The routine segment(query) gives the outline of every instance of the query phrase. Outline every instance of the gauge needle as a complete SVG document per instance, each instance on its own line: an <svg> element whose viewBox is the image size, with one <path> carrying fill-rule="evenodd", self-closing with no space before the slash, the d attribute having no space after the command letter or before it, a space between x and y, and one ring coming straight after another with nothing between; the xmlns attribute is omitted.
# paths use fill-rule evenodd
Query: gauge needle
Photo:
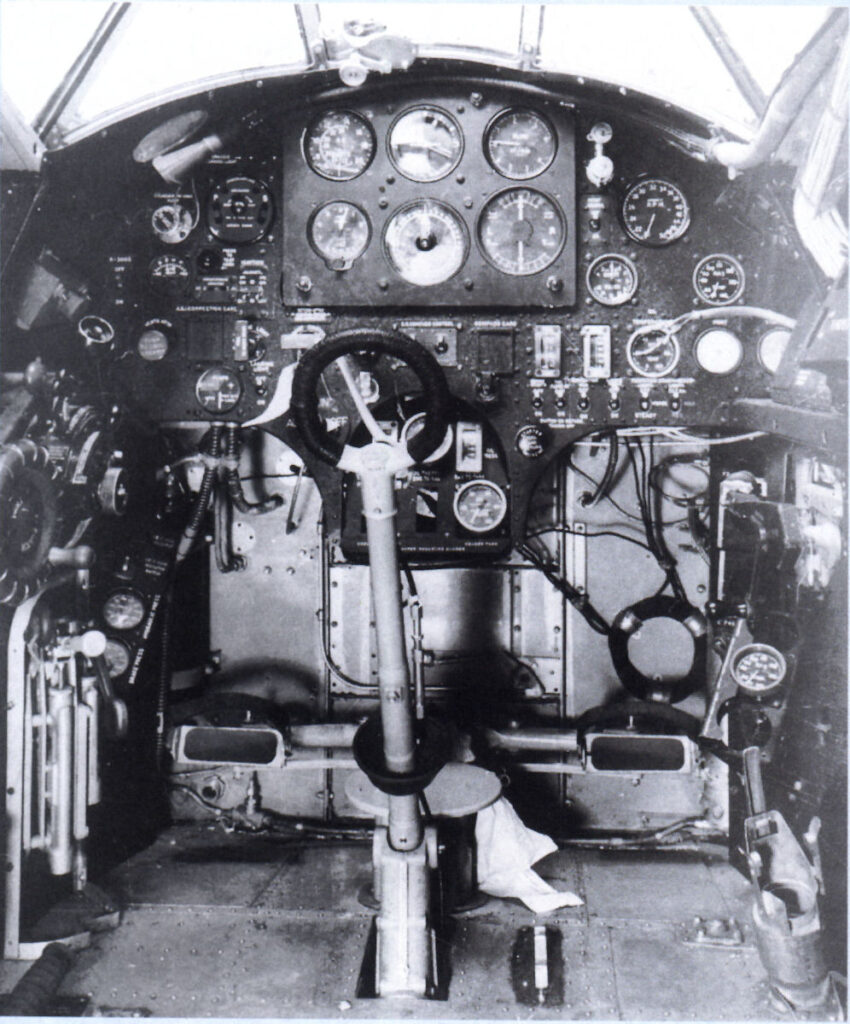
<svg viewBox="0 0 850 1024"><path fill-rule="evenodd" d="M649 237L656 217L656 213L654 211L651 216L648 224L646 228L644 237Z"/></svg>
<svg viewBox="0 0 850 1024"><path fill-rule="evenodd" d="M522 192L519 192L517 199L518 216L517 219L521 222L524 218L524 200Z"/></svg>
<svg viewBox="0 0 850 1024"><path fill-rule="evenodd" d="M518 260L518 267L520 270L524 269L524 244L522 240L518 240L517 244L518 248L517 258Z"/></svg>
<svg viewBox="0 0 850 1024"><path fill-rule="evenodd" d="M648 355L653 354L663 347L668 343L668 336L666 334L648 347L643 349L643 354Z"/></svg>

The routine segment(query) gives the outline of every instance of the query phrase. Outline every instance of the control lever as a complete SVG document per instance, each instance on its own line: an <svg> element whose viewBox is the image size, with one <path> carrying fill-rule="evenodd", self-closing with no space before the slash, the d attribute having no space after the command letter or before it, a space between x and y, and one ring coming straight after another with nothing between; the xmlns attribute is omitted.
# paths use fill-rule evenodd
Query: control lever
<svg viewBox="0 0 850 1024"><path fill-rule="evenodd" d="M97 686L104 705L108 712L107 727L109 734L114 738L122 738L126 735L128 727L128 710L125 702L116 696L105 658L106 636L100 630L89 630L80 635L69 637L67 643L70 650L83 656L94 669Z"/></svg>

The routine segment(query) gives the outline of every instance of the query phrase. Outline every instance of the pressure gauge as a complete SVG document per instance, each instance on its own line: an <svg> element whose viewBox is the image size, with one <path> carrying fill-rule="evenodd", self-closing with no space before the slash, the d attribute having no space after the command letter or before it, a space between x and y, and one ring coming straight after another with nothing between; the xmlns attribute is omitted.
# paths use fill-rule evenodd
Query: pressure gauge
<svg viewBox="0 0 850 1024"><path fill-rule="evenodd" d="M551 265L559 255L566 237L566 226L559 208L553 200L543 193L531 188L519 187L505 190L490 198L483 209L478 222L478 238L483 253L490 263L504 273L514 276L528 276L539 272Z"/></svg>
<svg viewBox="0 0 850 1024"><path fill-rule="evenodd" d="M387 144L391 161L401 174L416 182L434 182L447 176L459 164L463 151L463 136L459 125L449 113L435 106L418 106L402 113L390 127Z"/></svg>
<svg viewBox="0 0 850 1024"><path fill-rule="evenodd" d="M183 295L188 291L190 279L190 270L188 262L182 257L171 254L162 254L152 261L149 268L149 279L152 289L160 295L171 297Z"/></svg>
<svg viewBox="0 0 850 1024"><path fill-rule="evenodd" d="M303 146L306 161L313 171L321 176L334 181L349 181L361 175L370 165L376 150L375 136L370 123L362 116L351 111L335 110L324 114L310 126L305 135Z"/></svg>
<svg viewBox="0 0 850 1024"><path fill-rule="evenodd" d="M586 277L589 292L596 301L607 306L621 305L629 301L635 294L638 284L638 273L634 263L625 256L618 254L603 254L595 259L589 266Z"/></svg>
<svg viewBox="0 0 850 1024"><path fill-rule="evenodd" d="M743 268L738 260L731 256L723 254L712 254L699 261L693 273L693 286L699 298L710 305L726 305L737 301L743 293L745 285L745 276Z"/></svg>
<svg viewBox="0 0 850 1024"><path fill-rule="evenodd" d="M737 369L743 358L744 351L742 342L733 332L725 328L714 327L703 332L696 341L694 348L694 356L700 368L714 375L726 375Z"/></svg>
<svg viewBox="0 0 850 1024"><path fill-rule="evenodd" d="M770 644L751 643L744 646L735 654L732 665L732 675L739 687L748 694L760 696L773 691L783 682L787 671L787 663L782 653Z"/></svg>
<svg viewBox="0 0 850 1024"><path fill-rule="evenodd" d="M488 480L472 480L461 486L455 494L453 506L455 517L462 527L472 533L484 534L495 530L504 520L507 510L507 499L503 490L496 484Z"/></svg>
<svg viewBox="0 0 850 1024"><path fill-rule="evenodd" d="M486 156L493 167L503 176L517 180L531 179L544 172L551 164L556 154L557 140L550 123L541 115L531 110L511 109L498 113L486 131L484 145Z"/></svg>
<svg viewBox="0 0 850 1024"><path fill-rule="evenodd" d="M122 588L112 592L106 600L103 606L102 612L104 620L111 629L122 631L136 629L142 622L145 616L146 609L142 598L133 590L126 588Z"/></svg>
<svg viewBox="0 0 850 1024"><path fill-rule="evenodd" d="M634 371L639 375L650 378L659 378L667 376L676 368L680 357L680 347L676 336L660 330L643 331L639 330L632 335L627 343L626 352L627 360Z"/></svg>
<svg viewBox="0 0 850 1024"><path fill-rule="evenodd" d="M109 678L115 679L125 674L131 665L131 650L125 642L116 638L107 638L104 653Z"/></svg>
<svg viewBox="0 0 850 1024"><path fill-rule="evenodd" d="M457 213L446 204L433 200L421 199L405 204L392 214L385 227L383 238L384 252L393 269L406 281L414 285L431 286L447 281L459 271L466 259L468 251L468 237L465 225Z"/></svg>
<svg viewBox="0 0 850 1024"><path fill-rule="evenodd" d="M232 370L226 367L211 367L203 372L196 381L195 394L198 404L206 411L214 414L227 412L233 409L240 401L242 394L242 384L237 374Z"/></svg>
<svg viewBox="0 0 850 1024"><path fill-rule="evenodd" d="M312 217L308 227L308 234L311 244L315 250L325 261L330 269L337 271L348 270L367 248L371 235L370 223L365 213L355 204L345 201L332 201L321 206Z"/></svg>
<svg viewBox="0 0 850 1024"><path fill-rule="evenodd" d="M690 210L686 197L679 187L668 181L657 178L648 178L637 182L626 193L621 210L623 225L628 235L639 243L652 246L663 246L673 243L684 235L690 225Z"/></svg>

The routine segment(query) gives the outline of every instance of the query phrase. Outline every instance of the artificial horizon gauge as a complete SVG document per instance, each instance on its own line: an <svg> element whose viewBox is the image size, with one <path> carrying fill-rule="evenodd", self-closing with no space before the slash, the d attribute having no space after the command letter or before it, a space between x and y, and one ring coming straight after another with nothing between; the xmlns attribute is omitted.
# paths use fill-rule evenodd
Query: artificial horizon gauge
<svg viewBox="0 0 850 1024"><path fill-rule="evenodd" d="M221 366L206 369L198 378L195 385L195 394L198 404L206 411L210 413L224 413L233 409L240 401L242 394L242 385L238 375L231 369Z"/></svg>
<svg viewBox="0 0 850 1024"><path fill-rule="evenodd" d="M180 256L169 254L163 254L154 258L149 267L149 279L152 289L161 295L171 297L182 295L188 291L190 279L190 268L187 260Z"/></svg>
<svg viewBox="0 0 850 1024"><path fill-rule="evenodd" d="M207 225L212 235L225 242L240 244L255 242L264 236L270 228L273 217L273 200L269 188L261 182L251 178L239 176L230 178L215 187L210 196L207 209Z"/></svg>
<svg viewBox="0 0 850 1024"><path fill-rule="evenodd" d="M654 328L654 330L638 330L629 338L626 348L627 360L634 371L641 376L652 378L660 378L669 375L677 366L680 356L680 348L677 336Z"/></svg>
<svg viewBox="0 0 850 1024"><path fill-rule="evenodd" d="M693 285L697 296L705 302L712 305L726 305L737 301L743 293L745 285L745 273L739 261L730 255L722 254L712 254L700 260L693 273Z"/></svg>
<svg viewBox="0 0 850 1024"><path fill-rule="evenodd" d="M124 631L137 628L143 621L146 610L144 602L138 593L128 588L121 588L111 593L104 603L102 611L103 617L108 626L112 629Z"/></svg>
<svg viewBox="0 0 850 1024"><path fill-rule="evenodd" d="M433 106L418 106L401 113L390 127L387 139L388 152L393 165L402 175L416 182L432 182L442 179L452 171L460 161L463 151L463 137L460 127L453 117L441 108Z"/></svg>
<svg viewBox="0 0 850 1024"><path fill-rule="evenodd" d="M694 346L694 357L700 368L714 375L726 375L737 369L743 359L744 349L740 338L727 328L713 327L703 332L697 339Z"/></svg>
<svg viewBox="0 0 850 1024"><path fill-rule="evenodd" d="M462 485L455 494L453 508L456 519L463 528L473 533L483 534L495 530L504 520L507 510L507 499L503 490L492 481L480 479L469 481Z"/></svg>
<svg viewBox="0 0 850 1024"><path fill-rule="evenodd" d="M499 271L514 276L527 276L544 270L556 260L563 247L566 235L566 226L560 210L554 200L543 193L532 188L519 187L507 189L491 197L484 206L478 221L478 238L483 254Z"/></svg>
<svg viewBox="0 0 850 1024"><path fill-rule="evenodd" d="M519 109L510 109L498 113L486 130L484 144L485 153L492 166L503 176L516 180L530 179L542 173L551 165L557 151L557 141L555 133L548 121L541 115L531 110Z"/></svg>
<svg viewBox="0 0 850 1024"><path fill-rule="evenodd" d="M325 261L330 269L336 271L347 271L367 248L371 235L370 223L365 213L357 206L350 202L337 200L324 204L313 215L308 226L309 241L315 250Z"/></svg>
<svg viewBox="0 0 850 1024"><path fill-rule="evenodd" d="M607 306L617 306L628 302L636 292L639 278L636 266L630 259L620 254L608 253L599 256L591 263L587 271L586 279L589 292L596 301Z"/></svg>
<svg viewBox="0 0 850 1024"><path fill-rule="evenodd" d="M307 129L303 142L304 157L311 169L320 176L335 181L349 181L361 175L371 164L376 150L375 135L369 122L360 114L343 110L335 110L324 114Z"/></svg>
<svg viewBox="0 0 850 1024"><path fill-rule="evenodd" d="M466 228L460 216L448 205L438 201L421 199L409 202L394 212L387 222L383 234L384 253L393 268L405 281L418 286L431 286L442 283L455 275L466 260L469 244Z"/></svg>
<svg viewBox="0 0 850 1024"><path fill-rule="evenodd" d="M776 689L784 680L787 670L786 658L772 645L757 643L745 644L735 655L731 669L732 676L739 687L750 695L763 695Z"/></svg>
<svg viewBox="0 0 850 1024"><path fill-rule="evenodd" d="M624 228L629 237L642 244L653 246L663 246L673 243L684 235L690 224L690 209L687 199L679 187L669 181L658 178L648 178L640 181L629 188L622 203L621 214Z"/></svg>
<svg viewBox="0 0 850 1024"><path fill-rule="evenodd" d="M108 677L114 679L124 675L130 666L131 662L131 654L130 649L124 641L114 638L107 638L104 653Z"/></svg>

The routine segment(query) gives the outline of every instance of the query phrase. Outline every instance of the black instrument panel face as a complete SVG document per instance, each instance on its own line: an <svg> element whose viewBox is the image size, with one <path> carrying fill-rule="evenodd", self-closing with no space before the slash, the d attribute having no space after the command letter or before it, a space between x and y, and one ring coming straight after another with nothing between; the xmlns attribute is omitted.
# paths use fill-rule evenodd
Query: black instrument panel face
<svg viewBox="0 0 850 1024"><path fill-rule="evenodd" d="M315 107L305 118L288 120L283 149L283 304L304 307L434 307L559 308L572 306L576 300L575 131L572 110L552 103L519 104L507 88L479 94L451 86L369 103L339 100Z"/></svg>

